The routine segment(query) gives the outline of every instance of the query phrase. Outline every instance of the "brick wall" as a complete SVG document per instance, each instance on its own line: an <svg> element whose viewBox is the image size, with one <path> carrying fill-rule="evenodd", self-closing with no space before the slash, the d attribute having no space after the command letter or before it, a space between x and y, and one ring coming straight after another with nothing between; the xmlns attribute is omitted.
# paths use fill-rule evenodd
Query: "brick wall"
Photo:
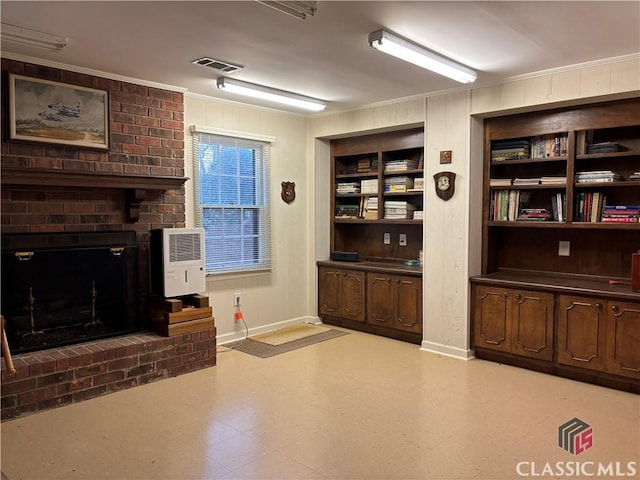
<svg viewBox="0 0 640 480"><path fill-rule="evenodd" d="M109 91L110 139L109 151L105 151L23 142L8 142L7 88L2 91L2 168L51 170L51 175L66 171L114 175L133 175L179 177L184 176L184 102L182 93L164 90L6 59L2 59L2 80L7 86L8 74L13 73ZM9 374L2 363L2 418L6 419L74 402L167 377L215 365L215 327L205 331L168 338L146 333L15 356L16 374ZM139 221L127 222L127 192L120 188L89 188L65 186L12 185L2 181L0 217L4 233L136 230L139 249L140 316L143 324L148 315L148 245L150 228L183 227L185 220L184 188L148 192L140 207Z"/></svg>

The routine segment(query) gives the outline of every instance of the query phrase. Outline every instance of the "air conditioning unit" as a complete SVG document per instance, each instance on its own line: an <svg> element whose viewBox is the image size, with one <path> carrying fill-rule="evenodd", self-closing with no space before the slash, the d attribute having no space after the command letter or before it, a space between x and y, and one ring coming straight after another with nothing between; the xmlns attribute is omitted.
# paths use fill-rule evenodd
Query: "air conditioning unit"
<svg viewBox="0 0 640 480"><path fill-rule="evenodd" d="M150 281L151 293L157 295L165 297L173 297L201 293L206 290L205 273L204 232L203 228L165 228L151 230L149 251L150 259Z"/></svg>

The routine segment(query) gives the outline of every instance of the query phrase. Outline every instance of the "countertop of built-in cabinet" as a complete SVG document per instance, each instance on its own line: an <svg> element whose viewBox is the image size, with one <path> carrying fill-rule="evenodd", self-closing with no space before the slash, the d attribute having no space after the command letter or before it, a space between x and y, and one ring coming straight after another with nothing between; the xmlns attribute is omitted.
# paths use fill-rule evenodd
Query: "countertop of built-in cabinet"
<svg viewBox="0 0 640 480"><path fill-rule="evenodd" d="M483 285L500 286L507 288L531 289L563 294L605 297L611 299L640 302L640 292L634 292L631 288L631 282L629 278L608 278L596 276L573 274L561 274L550 272L505 269L486 275L475 276L470 279L473 284Z"/></svg>
<svg viewBox="0 0 640 480"><path fill-rule="evenodd" d="M356 270L383 273L405 275L420 277L422 276L422 265L405 265L401 262L387 261L366 261L368 260L354 262L346 261L338 261L326 260L324 261L318 261L316 265L325 267Z"/></svg>

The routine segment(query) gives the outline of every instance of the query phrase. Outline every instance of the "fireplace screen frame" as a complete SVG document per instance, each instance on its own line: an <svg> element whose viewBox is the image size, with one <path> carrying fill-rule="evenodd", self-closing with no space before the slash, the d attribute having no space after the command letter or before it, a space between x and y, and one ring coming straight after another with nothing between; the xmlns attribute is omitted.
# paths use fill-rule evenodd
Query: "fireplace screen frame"
<svg viewBox="0 0 640 480"><path fill-rule="evenodd" d="M69 232L2 235L2 277L0 311L5 318L8 338L12 352L18 354L133 333L140 330L138 299L138 247L135 231L113 232Z"/></svg>

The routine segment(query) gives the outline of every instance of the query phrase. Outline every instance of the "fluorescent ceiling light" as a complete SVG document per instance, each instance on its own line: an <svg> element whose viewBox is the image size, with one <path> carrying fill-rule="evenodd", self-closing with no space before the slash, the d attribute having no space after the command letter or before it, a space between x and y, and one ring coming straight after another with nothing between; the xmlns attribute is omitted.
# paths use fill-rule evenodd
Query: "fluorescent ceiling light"
<svg viewBox="0 0 640 480"><path fill-rule="evenodd" d="M288 92L232 79L222 77L217 79L217 88L234 93L296 107L316 112L324 110L326 106L322 101Z"/></svg>
<svg viewBox="0 0 640 480"><path fill-rule="evenodd" d="M308 16L313 16L317 9L317 1L282 1L260 0L256 0L260 3L273 8L284 13L304 20Z"/></svg>
<svg viewBox="0 0 640 480"><path fill-rule="evenodd" d="M476 80L477 76L476 72L466 67L421 46L383 30L379 30L371 33L369 36L369 43L373 48L424 68L462 83L472 83Z"/></svg>
<svg viewBox="0 0 640 480"><path fill-rule="evenodd" d="M27 28L5 23L1 23L1 41L19 45L33 47L58 52L62 50L66 45L66 38L63 36L51 34Z"/></svg>

